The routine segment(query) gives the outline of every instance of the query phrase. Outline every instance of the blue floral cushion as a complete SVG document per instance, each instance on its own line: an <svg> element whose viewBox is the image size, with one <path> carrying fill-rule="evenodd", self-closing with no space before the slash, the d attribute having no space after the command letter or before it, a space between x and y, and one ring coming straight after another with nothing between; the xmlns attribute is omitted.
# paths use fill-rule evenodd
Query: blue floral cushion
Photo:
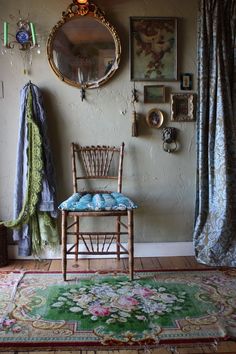
<svg viewBox="0 0 236 354"><path fill-rule="evenodd" d="M132 209L137 208L137 205L130 199L121 193L114 192L112 193L88 194L75 193L65 201L59 205L59 209L63 210L74 211L83 211L114 210L121 210Z"/></svg>

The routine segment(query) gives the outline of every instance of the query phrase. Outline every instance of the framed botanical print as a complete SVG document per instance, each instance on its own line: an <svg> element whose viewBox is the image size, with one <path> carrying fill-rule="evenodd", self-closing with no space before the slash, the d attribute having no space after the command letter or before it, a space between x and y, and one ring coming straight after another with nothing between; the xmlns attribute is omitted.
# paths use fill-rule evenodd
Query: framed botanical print
<svg viewBox="0 0 236 354"><path fill-rule="evenodd" d="M136 81L177 81L177 18L169 17L130 17L130 62L131 80Z"/></svg>
<svg viewBox="0 0 236 354"><path fill-rule="evenodd" d="M144 103L164 103L165 101L165 87L162 85L146 85L148 86L144 86Z"/></svg>
<svg viewBox="0 0 236 354"><path fill-rule="evenodd" d="M186 121L194 121L195 119L195 94L189 93L175 93L171 94L171 120L174 121L181 122Z"/></svg>

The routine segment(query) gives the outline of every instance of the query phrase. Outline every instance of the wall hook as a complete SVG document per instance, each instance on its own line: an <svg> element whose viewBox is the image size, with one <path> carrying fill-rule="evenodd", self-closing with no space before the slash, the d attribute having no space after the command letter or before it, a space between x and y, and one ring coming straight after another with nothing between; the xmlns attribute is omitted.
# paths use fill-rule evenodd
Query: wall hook
<svg viewBox="0 0 236 354"><path fill-rule="evenodd" d="M133 106L132 121L132 137L137 137L138 135L138 126L137 113L135 107L135 103L138 102L139 102L138 93L138 92L135 87L135 81L134 83L132 93L132 97L131 101Z"/></svg>
<svg viewBox="0 0 236 354"><path fill-rule="evenodd" d="M84 87L81 87L81 101L84 102L82 101L86 98L85 91Z"/></svg>
<svg viewBox="0 0 236 354"><path fill-rule="evenodd" d="M135 87L135 81L133 85L132 96L132 100L133 106L135 102L139 102L138 91Z"/></svg>
<svg viewBox="0 0 236 354"><path fill-rule="evenodd" d="M138 90L134 88L132 91L132 102L139 102L138 95Z"/></svg>

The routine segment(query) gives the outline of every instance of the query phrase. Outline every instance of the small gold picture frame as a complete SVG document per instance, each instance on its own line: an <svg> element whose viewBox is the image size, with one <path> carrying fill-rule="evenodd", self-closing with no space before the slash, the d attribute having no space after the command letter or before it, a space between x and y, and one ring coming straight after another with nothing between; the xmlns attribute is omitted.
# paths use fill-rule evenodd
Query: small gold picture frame
<svg viewBox="0 0 236 354"><path fill-rule="evenodd" d="M154 108L154 109L149 110L146 117L146 121L148 126L152 128L157 128L157 129L161 127L163 123L164 119L163 113L158 109Z"/></svg>
<svg viewBox="0 0 236 354"><path fill-rule="evenodd" d="M187 122L194 121L195 119L195 96L197 95L190 93L175 93L171 94L171 121L183 122Z"/></svg>
<svg viewBox="0 0 236 354"><path fill-rule="evenodd" d="M165 103L165 86L161 85L148 85L144 86L144 103Z"/></svg>

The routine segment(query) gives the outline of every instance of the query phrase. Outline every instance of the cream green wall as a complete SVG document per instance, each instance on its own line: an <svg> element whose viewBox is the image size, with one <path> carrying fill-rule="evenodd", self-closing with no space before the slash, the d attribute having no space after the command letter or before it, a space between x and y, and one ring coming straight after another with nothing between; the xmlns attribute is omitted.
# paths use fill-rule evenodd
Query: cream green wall
<svg viewBox="0 0 236 354"><path fill-rule="evenodd" d="M140 208L136 211L136 221L135 226L137 242L191 241L194 215L195 181L195 123L170 123L170 103L157 105L143 104L143 86L148 83L140 82L136 84L140 100L136 107L139 114L139 137L131 137L131 116L132 112L131 97L132 84L129 79L129 16L171 16L179 18L179 55L178 60L179 72L189 72L194 74L194 87L196 91L196 76L197 0L95 0L99 7L105 11L108 18L118 30L122 45L122 58L119 70L106 86L86 92L86 101L80 102L80 91L61 82L50 69L44 47L41 54L34 57L31 77L25 76L22 71L22 63L18 53L13 58L13 65L11 65L9 55L0 56L0 79L4 84L4 98L0 100L0 219L8 219L12 217L12 205L15 174L16 152L19 118L19 90L29 79L40 87L44 94L51 142L56 168L58 195L59 202L72 192L69 153L69 143L74 140L84 144L120 144L123 140L126 145L126 153L124 171L124 191L138 203ZM18 0L0 0L1 20L9 20L9 14L18 16L18 9L25 17L29 13L37 28L45 37L59 19L63 10L68 6L71 0ZM162 150L161 131L149 128L145 125L145 113L154 106L164 111L165 117L165 125L177 127L181 148L177 153L169 154ZM168 91L179 92L179 82L164 83Z"/></svg>

